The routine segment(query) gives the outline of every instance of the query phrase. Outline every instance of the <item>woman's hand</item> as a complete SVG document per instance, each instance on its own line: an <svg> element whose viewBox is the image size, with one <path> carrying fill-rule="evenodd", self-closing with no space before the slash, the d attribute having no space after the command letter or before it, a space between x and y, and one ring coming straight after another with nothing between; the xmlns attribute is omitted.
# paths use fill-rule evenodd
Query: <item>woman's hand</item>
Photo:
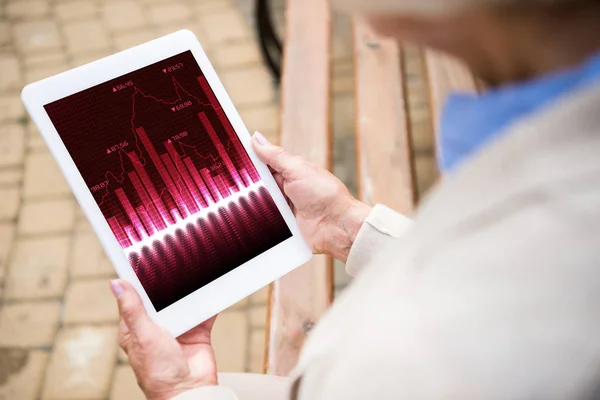
<svg viewBox="0 0 600 400"><path fill-rule="evenodd" d="M287 198L296 216L301 232L312 248L313 252L327 254L345 262L351 246L355 239L360 227L370 211L370 207L353 198L343 183L328 171L297 156L291 155L281 148L268 142L258 131L253 136L253 147L259 158L269 166L279 186Z"/></svg>
<svg viewBox="0 0 600 400"><path fill-rule="evenodd" d="M112 280L110 288L117 299L120 315L119 343L128 356L140 386L149 400L163 400L170 399L188 390L204 385L217 385L216 363L210 335L216 316L210 319L176 339L163 328L154 323L147 314L140 297L134 288L128 283L122 280Z"/></svg>

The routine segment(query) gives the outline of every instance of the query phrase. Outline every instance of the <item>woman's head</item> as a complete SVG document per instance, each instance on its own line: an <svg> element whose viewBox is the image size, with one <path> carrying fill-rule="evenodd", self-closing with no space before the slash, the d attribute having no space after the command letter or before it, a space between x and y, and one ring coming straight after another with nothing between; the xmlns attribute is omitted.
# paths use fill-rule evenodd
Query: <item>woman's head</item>
<svg viewBox="0 0 600 400"><path fill-rule="evenodd" d="M525 79L577 63L600 49L600 0L333 0L334 6L339 9L363 15L370 20L373 27L380 34L438 49L461 58L483 79L492 85Z"/></svg>

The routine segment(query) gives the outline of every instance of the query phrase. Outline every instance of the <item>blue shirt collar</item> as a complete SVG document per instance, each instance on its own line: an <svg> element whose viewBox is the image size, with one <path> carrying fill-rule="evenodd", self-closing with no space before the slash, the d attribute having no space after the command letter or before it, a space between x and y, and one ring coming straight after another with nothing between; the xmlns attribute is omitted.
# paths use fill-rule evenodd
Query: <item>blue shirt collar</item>
<svg viewBox="0 0 600 400"><path fill-rule="evenodd" d="M470 94L454 94L450 96L444 108L441 118L439 164L443 172L451 171L463 161L487 143L507 132L507 128L519 119L537 111L552 102L584 85L588 84L600 78L600 55L596 55L577 67L552 74L524 83L509 85L488 91L480 95Z"/></svg>

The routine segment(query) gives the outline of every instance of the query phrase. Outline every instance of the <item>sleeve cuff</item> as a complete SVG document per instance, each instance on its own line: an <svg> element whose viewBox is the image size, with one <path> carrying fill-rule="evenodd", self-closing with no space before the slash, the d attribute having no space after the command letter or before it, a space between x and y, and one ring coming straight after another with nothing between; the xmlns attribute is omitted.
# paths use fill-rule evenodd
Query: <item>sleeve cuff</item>
<svg viewBox="0 0 600 400"><path fill-rule="evenodd" d="M376 255L385 247L394 240L402 236L413 223L409 218L402 215L383 205L378 204L372 210L362 225L350 250L346 265L346 269L348 274L354 277L367 265L371 262Z"/></svg>
<svg viewBox="0 0 600 400"><path fill-rule="evenodd" d="M230 389L226 387L220 386L205 386L196 388L183 393L171 399L172 400L238 400L234 392Z"/></svg>

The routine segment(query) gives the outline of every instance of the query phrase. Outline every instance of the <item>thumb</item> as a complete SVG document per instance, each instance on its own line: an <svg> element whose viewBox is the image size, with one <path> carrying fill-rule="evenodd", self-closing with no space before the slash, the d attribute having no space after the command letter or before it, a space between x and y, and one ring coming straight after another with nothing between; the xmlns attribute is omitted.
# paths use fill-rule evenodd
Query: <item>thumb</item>
<svg viewBox="0 0 600 400"><path fill-rule="evenodd" d="M141 298L133 286L125 281L116 279L110 281L111 290L116 298L118 304L119 312L123 321L129 329L131 334L135 336L146 331L150 331L153 323L146 311Z"/></svg>
<svg viewBox="0 0 600 400"><path fill-rule="evenodd" d="M292 155L279 146L274 145L267 140L263 135L256 131L252 137L252 142L253 148L260 160L272 168L276 172L281 173L287 180L290 174L294 173L298 173L304 170L307 162L300 157Z"/></svg>

